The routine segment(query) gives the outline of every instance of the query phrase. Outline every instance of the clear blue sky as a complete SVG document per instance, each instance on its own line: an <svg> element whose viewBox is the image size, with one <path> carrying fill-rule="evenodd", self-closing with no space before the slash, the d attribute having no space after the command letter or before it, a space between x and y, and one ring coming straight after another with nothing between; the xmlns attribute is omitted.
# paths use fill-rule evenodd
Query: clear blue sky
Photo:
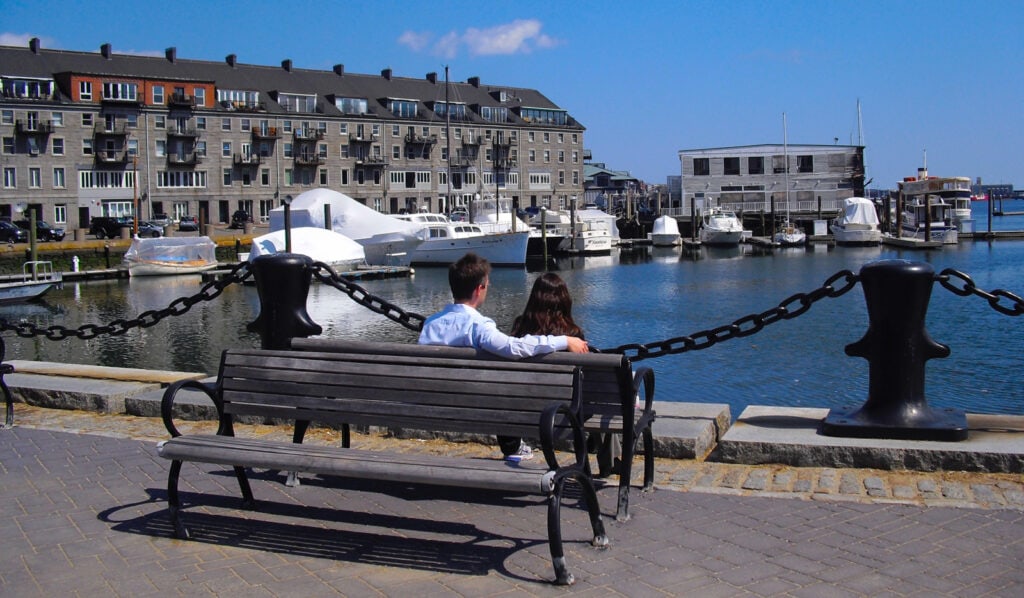
<svg viewBox="0 0 1024 598"><path fill-rule="evenodd" d="M181 59L220 60L234 52L242 63L274 65L289 57L297 68L327 69L342 62L348 72L374 74L390 66L396 76L421 77L449 66L453 81L478 76L486 83L536 88L586 126L585 143L596 161L654 183L679 173L679 149L783 142L782 114L786 112L790 144L858 143L857 103L860 99L868 173L874 187L891 188L899 178L915 174L925 155L931 175L982 177L983 182L1024 185L1024 0L943 1L879 1L875 0L635 2L524 0L513 2L263 2L216 2L185 0L162 2L0 0L0 44L21 45L37 35L45 48L94 51L108 41L116 52L162 55L165 48L175 46Z"/></svg>

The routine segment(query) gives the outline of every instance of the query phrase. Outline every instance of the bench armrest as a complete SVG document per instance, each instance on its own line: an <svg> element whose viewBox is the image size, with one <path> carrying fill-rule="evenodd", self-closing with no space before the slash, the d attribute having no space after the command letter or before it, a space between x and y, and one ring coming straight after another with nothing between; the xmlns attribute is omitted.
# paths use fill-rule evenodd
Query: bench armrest
<svg viewBox="0 0 1024 598"><path fill-rule="evenodd" d="M556 470L560 469L553 447L554 443L554 431L556 418L559 414L564 415L572 428L573 442L575 457L575 466L583 467L587 459L585 438L582 424L578 413L570 403L550 404L542 413L540 421L540 434L541 448L546 462L550 470Z"/></svg>
<svg viewBox="0 0 1024 598"><path fill-rule="evenodd" d="M633 378L632 389L634 397L640 397L640 387L643 386L643 403L639 405L640 411L639 417L635 417L637 424L636 429L640 430L650 425L655 417L653 406L655 387L655 380L654 371L649 367L644 366L636 370Z"/></svg>
<svg viewBox="0 0 1024 598"><path fill-rule="evenodd" d="M165 427L172 437L181 436L180 432L176 427L173 420L173 407L176 394L182 390L194 390L206 394L212 401L218 413L219 427L216 434L227 435L232 435L230 418L225 417L218 386L194 380L180 380L169 385L165 391L161 403L161 416Z"/></svg>

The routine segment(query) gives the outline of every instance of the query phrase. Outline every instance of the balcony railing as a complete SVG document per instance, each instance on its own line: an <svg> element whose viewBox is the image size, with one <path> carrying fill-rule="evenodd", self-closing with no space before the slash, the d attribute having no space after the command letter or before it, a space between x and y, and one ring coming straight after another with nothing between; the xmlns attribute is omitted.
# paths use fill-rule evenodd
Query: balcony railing
<svg viewBox="0 0 1024 598"><path fill-rule="evenodd" d="M380 137L379 134L360 135L356 133L349 133L349 143L372 143L378 141Z"/></svg>
<svg viewBox="0 0 1024 598"><path fill-rule="evenodd" d="M17 120L15 124L16 132L20 134L31 135L47 135L53 132L53 126L52 121L46 120L29 121L25 120Z"/></svg>
<svg viewBox="0 0 1024 598"><path fill-rule="evenodd" d="M370 156L362 157L356 156L356 164L366 167L381 168L387 167L387 162L385 158L381 156Z"/></svg>
<svg viewBox="0 0 1024 598"><path fill-rule="evenodd" d="M197 128L191 127L180 128L172 125L167 127L167 133L168 137L198 138L200 134Z"/></svg>
<svg viewBox="0 0 1024 598"><path fill-rule="evenodd" d="M433 144L437 143L437 135L429 135L425 136L412 133L407 133L404 138L405 143L414 144Z"/></svg>
<svg viewBox="0 0 1024 598"><path fill-rule="evenodd" d="M455 157L450 160L450 165L453 167L463 168L467 168L473 165L475 161L473 159L465 157Z"/></svg>
<svg viewBox="0 0 1024 598"><path fill-rule="evenodd" d="M258 154L245 154L235 153L233 156L233 163L237 166L256 166L262 164L262 157Z"/></svg>
<svg viewBox="0 0 1024 598"><path fill-rule="evenodd" d="M127 123L116 124L96 123L94 126L94 136L125 136L128 134Z"/></svg>
<svg viewBox="0 0 1024 598"><path fill-rule="evenodd" d="M482 141L482 136L463 136L462 141L463 146L479 146Z"/></svg>
<svg viewBox="0 0 1024 598"><path fill-rule="evenodd" d="M202 159L197 152L189 152L191 153L179 154L167 154L167 163L170 165L193 166L202 162Z"/></svg>
<svg viewBox="0 0 1024 598"><path fill-rule="evenodd" d="M167 103L169 107L176 107L193 109L196 105L196 99L193 95L181 93L173 93L168 97L168 101Z"/></svg>
<svg viewBox="0 0 1024 598"><path fill-rule="evenodd" d="M513 159L509 158L499 158L494 161L494 167L502 169L512 169L517 167L517 161Z"/></svg>
<svg viewBox="0 0 1024 598"><path fill-rule="evenodd" d="M252 129L252 138L258 140L270 140L279 139L281 136L280 130L276 127L263 128L257 127Z"/></svg>
<svg viewBox="0 0 1024 598"><path fill-rule="evenodd" d="M128 163L129 151L123 150L95 150L94 155L95 161L100 164L124 164Z"/></svg>
<svg viewBox="0 0 1024 598"><path fill-rule="evenodd" d="M324 139L324 132L316 129L294 129L294 138L298 141L318 141Z"/></svg>
<svg viewBox="0 0 1024 598"><path fill-rule="evenodd" d="M297 166L318 166L324 164L324 158L323 158L316 154L300 154L302 153L294 155L294 161Z"/></svg>
<svg viewBox="0 0 1024 598"><path fill-rule="evenodd" d="M106 97L101 97L101 103L106 104L111 104L125 106L125 105L140 106L143 104L143 99L137 96L133 99L122 98Z"/></svg>
<svg viewBox="0 0 1024 598"><path fill-rule="evenodd" d="M493 143L493 147L498 148L510 148L513 144L513 140L499 139L495 138L492 142Z"/></svg>

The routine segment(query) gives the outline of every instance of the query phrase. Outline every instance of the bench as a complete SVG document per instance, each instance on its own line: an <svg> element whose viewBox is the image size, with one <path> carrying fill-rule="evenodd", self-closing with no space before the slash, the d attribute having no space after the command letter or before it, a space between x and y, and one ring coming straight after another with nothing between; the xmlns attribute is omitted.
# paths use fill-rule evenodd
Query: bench
<svg viewBox="0 0 1024 598"><path fill-rule="evenodd" d="M171 460L168 482L169 513L176 537L188 539L177 484L184 461L232 466L240 487L245 509L256 507L245 468L294 471L352 478L447 486L542 496L546 498L548 540L557 584L570 584L574 581L566 566L562 544L560 510L567 481L574 482L573 500L582 495L593 532L592 544L600 548L608 544L593 482L587 471L583 429L580 368L569 365L447 358L430 359L368 352L306 352L253 350L225 350L214 385L188 379L168 386L161 405L162 417L172 438L158 444L158 455ZM317 446L234 436L234 420L245 417L366 426L384 426L446 433L519 435L540 438L543 459L512 466L503 460L430 455L379 450ZM218 410L219 426L216 434L181 435L173 422L175 395L184 389L206 392ZM572 434L574 450L571 463L560 464L553 448L560 434ZM460 496L471 501L475 494L466 491Z"/></svg>
<svg viewBox="0 0 1024 598"><path fill-rule="evenodd" d="M622 448L616 517L621 522L629 518L629 496L632 465L639 440L643 438L644 460L643 491L653 490L654 468L654 447L652 429L656 414L653 408L654 388L654 372L648 367L638 368L634 375L629 359L619 354L557 352L522 360L527 363L573 365L583 370L583 426L586 433L620 434ZM403 355L428 360L439 358L450 358L505 361L503 358L469 348L382 342L357 341L317 338L292 338L291 347L296 350L310 351L347 352ZM637 406L637 397L642 397L641 404ZM623 422L632 422L632 426L625 426ZM295 441L301 443L301 435Z"/></svg>

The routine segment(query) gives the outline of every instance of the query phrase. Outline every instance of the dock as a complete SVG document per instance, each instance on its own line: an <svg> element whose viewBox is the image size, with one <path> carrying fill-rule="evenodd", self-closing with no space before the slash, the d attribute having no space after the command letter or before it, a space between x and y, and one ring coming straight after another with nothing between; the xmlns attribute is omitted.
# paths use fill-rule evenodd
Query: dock
<svg viewBox="0 0 1024 598"><path fill-rule="evenodd" d="M930 249L941 248L943 244L937 241L928 241L920 239L907 237L903 238L899 237L894 237L883 235L881 244L895 247L913 249Z"/></svg>

